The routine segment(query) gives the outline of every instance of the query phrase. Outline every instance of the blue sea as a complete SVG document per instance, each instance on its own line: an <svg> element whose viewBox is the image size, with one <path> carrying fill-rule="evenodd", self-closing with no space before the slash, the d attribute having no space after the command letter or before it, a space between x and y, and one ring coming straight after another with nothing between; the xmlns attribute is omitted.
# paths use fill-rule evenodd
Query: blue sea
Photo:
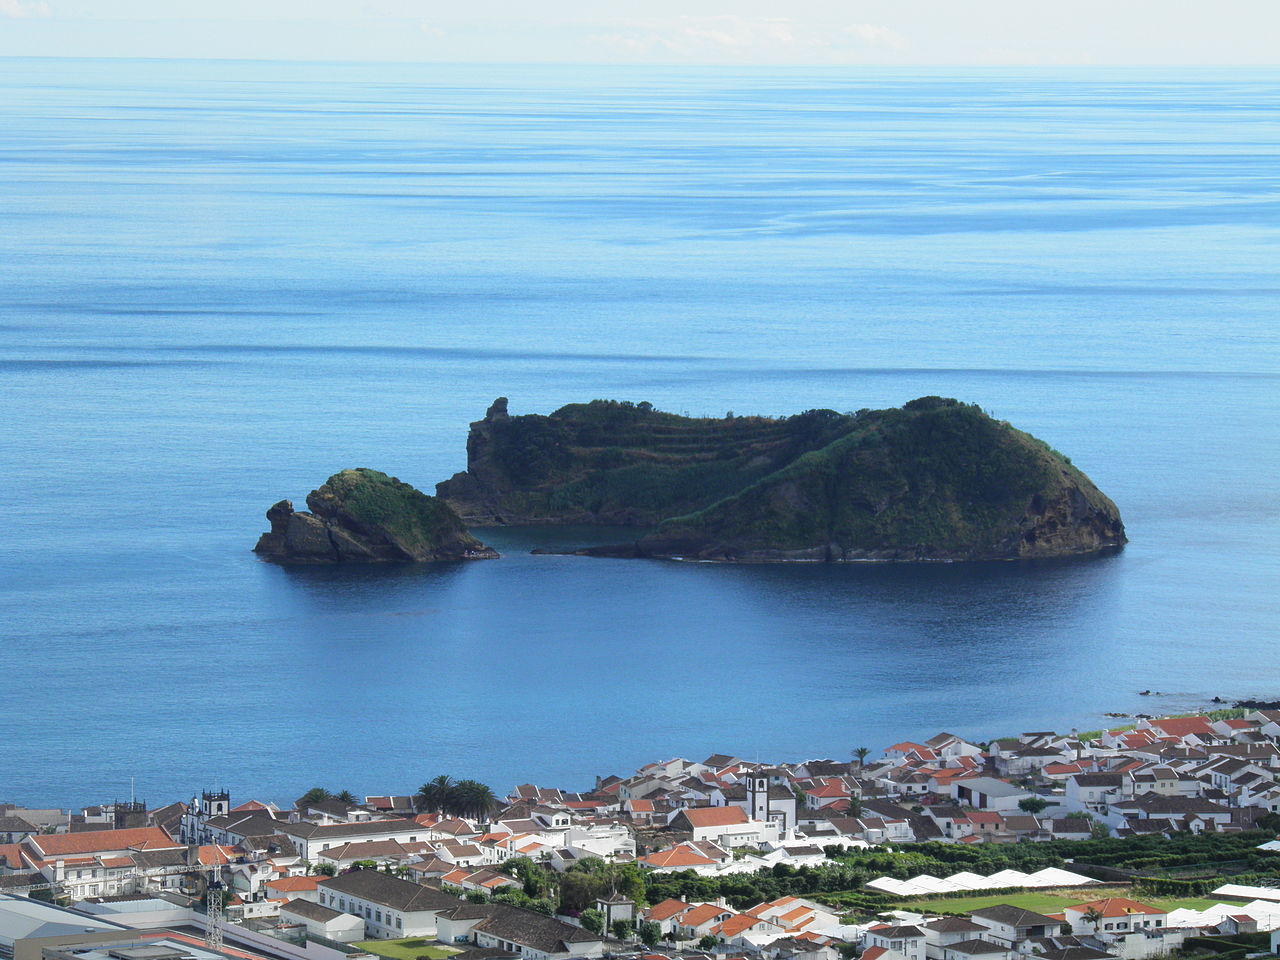
<svg viewBox="0 0 1280 960"><path fill-rule="evenodd" d="M136 794L158 804L223 784L239 797L287 800L312 787L405 793L436 774L581 788L654 759L724 752L754 759L848 758L851 749L946 731L981 739L1035 729L1099 728L1105 712L1194 710L1215 696L1280 698L1280 71L958 71L652 69L0 59L0 801L72 806ZM530 549L617 538L589 530L480 530L505 558L458 565L284 570L250 553L271 502L304 495L342 467L373 466L427 489L464 467L467 427L499 395L521 414L594 398L646 400L673 412L759 414L891 406L928 393L971 400L1066 452L1121 508L1132 542L1119 555L1029 564L714 565L530 555Z"/></svg>

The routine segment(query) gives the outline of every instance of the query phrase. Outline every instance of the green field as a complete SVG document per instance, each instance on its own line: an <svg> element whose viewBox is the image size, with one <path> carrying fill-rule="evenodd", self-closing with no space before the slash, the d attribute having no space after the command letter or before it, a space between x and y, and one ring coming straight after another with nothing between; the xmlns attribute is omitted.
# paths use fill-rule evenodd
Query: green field
<svg viewBox="0 0 1280 960"><path fill-rule="evenodd" d="M414 960L425 955L433 960L440 960L459 951L423 938L410 938L397 940L370 940L352 943L352 946L362 949L368 952L395 960Z"/></svg>
<svg viewBox="0 0 1280 960"><path fill-rule="evenodd" d="M1039 913L1057 913L1067 906L1112 897L1130 897L1129 890L1121 888L1095 888L1087 892L1066 890L1018 892L970 897L902 901L896 905L898 909L928 913L934 912L963 913L1000 904L1008 904ZM1190 898L1176 899L1141 897L1132 897L1140 902L1169 911L1180 908L1202 910L1222 901L1210 898Z"/></svg>

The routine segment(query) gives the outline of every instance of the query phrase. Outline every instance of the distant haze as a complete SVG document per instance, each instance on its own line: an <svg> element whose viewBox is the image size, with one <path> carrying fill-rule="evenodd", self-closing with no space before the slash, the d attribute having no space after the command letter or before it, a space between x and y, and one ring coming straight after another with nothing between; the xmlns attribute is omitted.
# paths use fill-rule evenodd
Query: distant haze
<svg viewBox="0 0 1280 960"><path fill-rule="evenodd" d="M1280 58L1280 3L1267 0L1087 0L1054 4L1039 0L853 0L735 0L651 0L647 3L597 3L584 0L546 0L537 4L484 0L453 4L415 0L225 0L216 4L183 0L0 0L0 56L143 57L401 61L813 65L1272 65Z"/></svg>

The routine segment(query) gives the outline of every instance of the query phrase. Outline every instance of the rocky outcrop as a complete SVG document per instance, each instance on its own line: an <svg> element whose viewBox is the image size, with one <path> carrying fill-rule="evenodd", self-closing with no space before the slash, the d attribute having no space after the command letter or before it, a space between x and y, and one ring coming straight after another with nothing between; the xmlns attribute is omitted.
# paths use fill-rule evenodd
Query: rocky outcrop
<svg viewBox="0 0 1280 960"><path fill-rule="evenodd" d="M261 536L253 551L265 559L280 563L399 562L496 558L498 554L471 535L455 512L445 503L379 471L362 468L338 472L306 497L310 512L295 511L290 500L280 500L265 513L272 528Z"/></svg>
<svg viewBox="0 0 1280 960"><path fill-rule="evenodd" d="M626 545L583 549L596 555L677 557L733 561L808 560L986 560L1067 556L1111 549L1127 542L1116 506L1068 459L1039 440L987 415L974 404L927 396L898 408L845 414L816 409L788 418L689 418L656 411L650 405L601 401L566 406L547 416L510 416L503 397L470 429L467 470L438 485L437 492L471 522L639 524L657 527L654 533Z"/></svg>

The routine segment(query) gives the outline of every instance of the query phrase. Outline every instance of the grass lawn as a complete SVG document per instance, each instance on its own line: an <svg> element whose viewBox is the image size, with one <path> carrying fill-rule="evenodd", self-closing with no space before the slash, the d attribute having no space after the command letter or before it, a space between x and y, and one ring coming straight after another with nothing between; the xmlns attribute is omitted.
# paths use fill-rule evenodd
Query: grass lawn
<svg viewBox="0 0 1280 960"><path fill-rule="evenodd" d="M959 898L904 901L896 905L899 909L917 912L936 912L961 913L1001 904L1009 904L1043 914L1057 913L1067 906L1112 897L1131 897L1129 890L1122 888L1096 888L1086 891L1074 890L1032 891ZM1223 901L1210 898L1189 898L1175 899L1140 897L1131 898L1167 911L1181 908L1201 910Z"/></svg>
<svg viewBox="0 0 1280 960"><path fill-rule="evenodd" d="M370 940L352 943L353 946L371 953L396 960L416 960L421 956L427 956L434 960L438 960L460 951L439 944L434 941L423 938L411 938L396 940Z"/></svg>

